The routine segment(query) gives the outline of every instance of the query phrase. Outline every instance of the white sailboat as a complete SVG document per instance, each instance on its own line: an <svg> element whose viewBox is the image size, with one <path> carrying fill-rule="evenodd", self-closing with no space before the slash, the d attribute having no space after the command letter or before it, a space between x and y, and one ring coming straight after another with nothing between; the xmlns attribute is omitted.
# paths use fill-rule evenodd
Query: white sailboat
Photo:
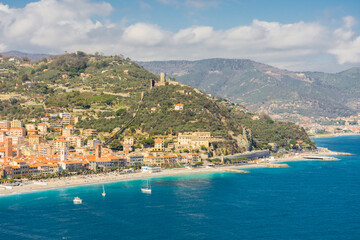
<svg viewBox="0 0 360 240"><path fill-rule="evenodd" d="M76 197L73 199L73 203L76 204L82 204L82 199L78 198L80 197Z"/></svg>
<svg viewBox="0 0 360 240"><path fill-rule="evenodd" d="M146 187L142 187L141 190L142 194L143 193L151 194L152 190L151 192L151 186L149 184L149 180L147 180L147 186Z"/></svg>
<svg viewBox="0 0 360 240"><path fill-rule="evenodd" d="M103 190L102 195L104 198L106 195L106 191L105 193L104 185L102 185Z"/></svg>

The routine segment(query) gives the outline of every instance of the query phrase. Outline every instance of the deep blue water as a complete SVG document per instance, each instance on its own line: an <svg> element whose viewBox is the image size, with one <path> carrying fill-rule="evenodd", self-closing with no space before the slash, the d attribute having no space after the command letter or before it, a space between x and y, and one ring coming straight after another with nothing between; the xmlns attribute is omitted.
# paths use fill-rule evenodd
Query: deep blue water
<svg viewBox="0 0 360 240"><path fill-rule="evenodd" d="M67 188L0 198L0 239L152 239L257 239L276 240L289 239L293 240L318 239L360 239L360 136L341 137L315 140L319 146L324 146L336 151L352 152L354 156L340 156L342 161L330 162L310 161L289 163L290 168L280 169L252 169L250 174L221 173L159 178L151 180L153 193L149 195L141 194L140 189L146 180L140 180L106 184L107 197L103 198L101 185ZM83 199L83 205L73 205L72 200L76 195Z"/></svg>

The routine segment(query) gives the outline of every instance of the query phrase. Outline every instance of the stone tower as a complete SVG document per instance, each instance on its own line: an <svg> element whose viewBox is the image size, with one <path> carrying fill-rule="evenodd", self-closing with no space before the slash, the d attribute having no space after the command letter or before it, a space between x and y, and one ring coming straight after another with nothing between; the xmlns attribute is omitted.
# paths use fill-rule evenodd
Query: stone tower
<svg viewBox="0 0 360 240"><path fill-rule="evenodd" d="M13 155L12 142L12 138L7 138L5 142L5 158L11 158Z"/></svg>
<svg viewBox="0 0 360 240"><path fill-rule="evenodd" d="M102 147L101 149L101 144L97 144L95 147L95 155L96 159L100 159L101 157Z"/></svg>
<svg viewBox="0 0 360 240"><path fill-rule="evenodd" d="M160 83L164 84L165 82L165 73L163 72L161 72L160 77Z"/></svg>
<svg viewBox="0 0 360 240"><path fill-rule="evenodd" d="M65 148L61 150L60 153L60 161L66 161L67 159L67 149Z"/></svg>

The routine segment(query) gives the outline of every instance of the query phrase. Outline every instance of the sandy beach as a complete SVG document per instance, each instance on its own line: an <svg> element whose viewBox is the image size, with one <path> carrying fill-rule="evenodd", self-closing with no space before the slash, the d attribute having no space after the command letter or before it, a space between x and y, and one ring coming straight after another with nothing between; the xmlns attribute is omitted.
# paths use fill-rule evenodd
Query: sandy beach
<svg viewBox="0 0 360 240"><path fill-rule="evenodd" d="M206 168L204 167L187 169L189 168L168 169L164 169L160 172L154 173L144 173L140 172L123 174L115 172L103 174L91 175L79 175L58 179L49 179L46 181L34 181L33 183L19 186L15 186L10 189L8 188L6 189L0 186L0 196L3 196L15 194L29 193L31 192L42 191L59 188L87 185L106 183L113 182L128 181L132 180L141 179L161 177L181 175L194 174L208 173L221 172L225 172L229 170L261 167L261 165L257 164L245 164L243 165L221 166Z"/></svg>
<svg viewBox="0 0 360 240"><path fill-rule="evenodd" d="M273 168L282 167L288 167L288 164L280 164L284 162L299 161L324 161L320 159L306 159L305 156L310 156L318 157L332 155L349 155L346 153L339 153L331 151L327 149L323 149L323 151L316 153L300 153L286 156L279 158L259 160L255 163L236 165L224 165L213 167L186 168L164 169L160 172L152 173L144 173L140 172L130 173L120 173L116 172L91 175L78 175L57 179L50 179L42 181L34 181L30 183L10 188L5 188L4 185L0 185L0 196L4 196L16 194L21 194L60 188L87 185L134 180L141 179L161 177L181 175L223 172L237 172L231 170L242 169L247 169L263 167ZM329 158L330 161L339 160L335 158ZM241 174L243 173L239 172L237 173Z"/></svg>

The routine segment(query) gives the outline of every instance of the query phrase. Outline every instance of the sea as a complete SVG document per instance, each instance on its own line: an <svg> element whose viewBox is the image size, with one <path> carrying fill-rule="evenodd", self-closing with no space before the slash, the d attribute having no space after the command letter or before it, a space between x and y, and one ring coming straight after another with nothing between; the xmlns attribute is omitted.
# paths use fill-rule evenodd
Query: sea
<svg viewBox="0 0 360 240"><path fill-rule="evenodd" d="M213 239L220 240L224 239L309 240L346 240L360 240L360 136L345 136L341 137L314 139L318 146L337 151L352 153L352 156L337 156L341 161L309 161L287 162L291 167L277 169L261 168L251 169L249 174L229 173L211 173L157 178L149 179L153 194L142 194L140 188L146 185L147 179L104 184L107 195L102 197L102 185L95 185L64 188L39 192L0 197L0 240L31 239L151 239ZM77 196L84 200L82 205L74 205L72 199Z"/></svg>

